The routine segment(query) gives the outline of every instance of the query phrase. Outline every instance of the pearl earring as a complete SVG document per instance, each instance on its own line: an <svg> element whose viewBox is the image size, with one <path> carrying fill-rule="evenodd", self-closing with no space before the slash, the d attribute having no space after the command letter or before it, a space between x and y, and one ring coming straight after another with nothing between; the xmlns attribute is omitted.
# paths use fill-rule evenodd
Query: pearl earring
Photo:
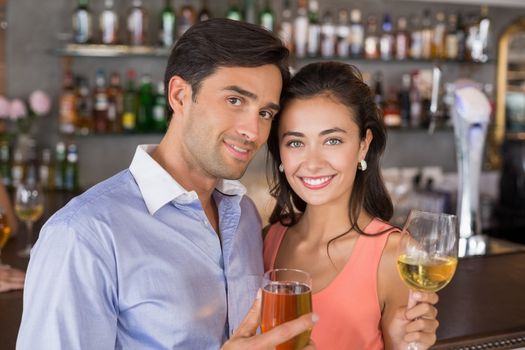
<svg viewBox="0 0 525 350"><path fill-rule="evenodd" d="M358 169L362 171L365 171L367 168L367 164L366 160L362 159L364 160L360 160L358 164Z"/></svg>
<svg viewBox="0 0 525 350"><path fill-rule="evenodd" d="M279 172L283 173L284 171L284 167L282 163L278 166L278 168Z"/></svg>

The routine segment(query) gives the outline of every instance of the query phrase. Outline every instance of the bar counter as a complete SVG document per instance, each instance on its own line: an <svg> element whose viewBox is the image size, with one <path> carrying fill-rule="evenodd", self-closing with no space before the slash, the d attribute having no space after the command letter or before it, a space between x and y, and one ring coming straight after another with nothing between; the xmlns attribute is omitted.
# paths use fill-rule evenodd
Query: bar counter
<svg viewBox="0 0 525 350"><path fill-rule="evenodd" d="M491 255L460 258L455 276L451 283L440 292L439 310L438 319L440 323L437 334L438 342L432 349L470 350L485 349L525 349L525 246L510 245L502 241L492 240L491 246L497 248L491 250ZM16 339L21 319L23 291L0 293L0 349L15 349ZM24 246L25 234L10 240L3 249L3 262L25 270L29 259L17 257L16 252ZM41 223L35 226L35 230L40 229Z"/></svg>

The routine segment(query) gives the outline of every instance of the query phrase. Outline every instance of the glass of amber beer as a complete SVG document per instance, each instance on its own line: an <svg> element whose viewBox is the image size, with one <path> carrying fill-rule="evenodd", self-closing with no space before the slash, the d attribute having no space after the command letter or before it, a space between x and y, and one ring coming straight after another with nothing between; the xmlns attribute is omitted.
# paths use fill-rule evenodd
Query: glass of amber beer
<svg viewBox="0 0 525 350"><path fill-rule="evenodd" d="M311 289L311 276L306 272L301 270L291 269L273 269L265 273L263 278L262 307L262 320L261 327L263 333L285 322L293 320L302 315L312 312ZM276 347L276 350L290 350L301 349L308 344L310 336L310 331L306 331L292 339Z"/></svg>

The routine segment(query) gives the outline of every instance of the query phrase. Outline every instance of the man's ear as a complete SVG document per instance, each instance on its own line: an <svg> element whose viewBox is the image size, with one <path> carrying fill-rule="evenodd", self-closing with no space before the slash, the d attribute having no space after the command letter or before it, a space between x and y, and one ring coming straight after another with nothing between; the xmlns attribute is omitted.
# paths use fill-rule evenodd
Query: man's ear
<svg viewBox="0 0 525 350"><path fill-rule="evenodd" d="M182 110L185 104L191 96L191 87L189 83L185 80L179 76L174 76L169 80L168 91L168 101L170 106L173 110L175 115L181 115Z"/></svg>

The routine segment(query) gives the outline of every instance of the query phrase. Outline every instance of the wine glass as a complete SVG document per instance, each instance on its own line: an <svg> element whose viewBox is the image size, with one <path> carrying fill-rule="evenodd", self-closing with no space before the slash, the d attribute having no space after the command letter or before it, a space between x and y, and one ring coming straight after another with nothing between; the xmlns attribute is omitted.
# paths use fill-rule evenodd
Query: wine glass
<svg viewBox="0 0 525 350"><path fill-rule="evenodd" d="M37 183L33 181L28 181L30 182L22 183L17 186L15 198L15 212L18 218L25 223L27 230L27 242L25 248L19 251L18 255L22 257L29 257L33 242L33 223L37 221L43 214L44 208L42 191Z"/></svg>
<svg viewBox="0 0 525 350"><path fill-rule="evenodd" d="M0 268L6 266L8 266L2 263L1 252L2 249L5 245L11 233L11 228L8 224L7 219L7 217L5 213L1 208L0 211Z"/></svg>
<svg viewBox="0 0 525 350"><path fill-rule="evenodd" d="M311 289L311 277L307 272L295 269L274 269L266 272L263 277L262 302L262 317L261 328L263 333L285 322L293 320L302 315L312 312ZM277 346L275 350L288 350L301 349L308 344L310 337L310 331L306 331L288 341Z"/></svg>
<svg viewBox="0 0 525 350"><path fill-rule="evenodd" d="M451 280L457 267L458 245L457 216L441 213L434 213L417 210L411 210L403 229L398 251L397 267L402 280L409 287L410 291L435 292L445 287ZM417 343L411 342L408 346L408 350L417 350ZM410 297L407 308L413 307L415 303Z"/></svg>

